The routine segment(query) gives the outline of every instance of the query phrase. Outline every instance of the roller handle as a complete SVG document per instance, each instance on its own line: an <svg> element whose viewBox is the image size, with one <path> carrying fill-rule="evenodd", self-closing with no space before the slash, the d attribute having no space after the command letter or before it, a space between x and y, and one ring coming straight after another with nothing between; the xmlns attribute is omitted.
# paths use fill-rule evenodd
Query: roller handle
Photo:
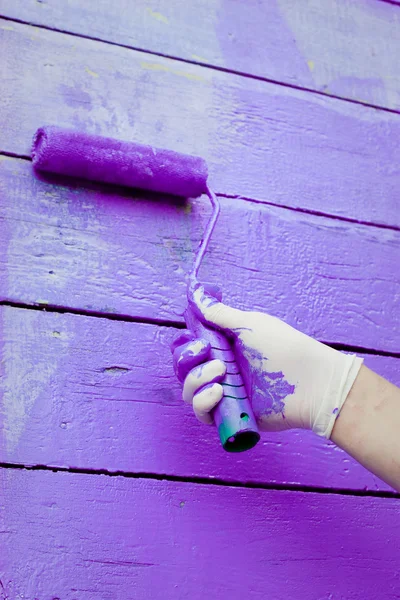
<svg viewBox="0 0 400 600"><path fill-rule="evenodd" d="M221 384L224 390L224 396L212 412L214 422L217 427L221 443L224 449L229 452L240 452L251 449L256 445L260 438L256 420L249 401L241 374L237 364L232 346L228 339L220 332L205 327L194 314L189 306L185 312L185 320L188 327L197 337L207 340L211 346L211 359L220 359L227 365L227 372Z"/></svg>

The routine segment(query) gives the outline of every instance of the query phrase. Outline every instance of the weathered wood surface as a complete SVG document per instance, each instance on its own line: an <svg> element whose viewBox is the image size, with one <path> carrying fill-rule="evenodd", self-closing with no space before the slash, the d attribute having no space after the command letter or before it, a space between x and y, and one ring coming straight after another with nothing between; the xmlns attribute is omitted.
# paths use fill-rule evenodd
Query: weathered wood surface
<svg viewBox="0 0 400 600"><path fill-rule="evenodd" d="M66 2L62 0L0 0L1 15L141 49L257 76L337 96L398 110L400 109L400 71L398 57L400 38L400 15L397 7L377 0L364 0L360 3L349 0L280 0L272 2L212 0L158 0L150 4L144 0L95 0L70 0Z"/></svg>
<svg viewBox="0 0 400 600"><path fill-rule="evenodd" d="M41 2L0 0L0 13L105 39L220 67L321 91L321 95L73 36L0 20L0 152L28 155L33 131L46 122L204 155L209 163L213 185L224 198L222 217L203 269L203 279L223 283L226 299L242 307L267 309L319 339L399 353L400 235L398 144L400 125L398 115L327 97L327 93L398 110L400 105L398 56L399 8L384 2L253 2L199 1L181 3L158 0L149 7L142 2ZM101 313L113 313L145 320L181 322L185 301L185 282L209 209L204 199L185 206L106 187L41 181L33 176L29 162L0 156L0 300L92 311L95 317L0 307L0 462L175 476L263 484L311 486L351 491L390 489L338 449L306 432L269 435L250 454L234 456L222 452L214 429L201 426L180 399L180 387L172 372L169 344L178 330L153 324L123 322L100 318ZM393 599L400 595L399 499L265 490L110 476L0 469L0 598L34 600L89 600L191 598L338 600ZM367 355L366 364L399 385L399 359ZM365 222L360 225L266 205L275 204Z"/></svg>
<svg viewBox="0 0 400 600"><path fill-rule="evenodd" d="M151 144L204 156L210 165L211 181L218 192L230 195L250 197L260 201L317 211L352 219L400 227L399 194L399 166L393 158L397 154L400 125L398 115L268 83L162 58L152 57L145 53L2 20L0 24L1 76L3 83L0 99L0 151L29 155L32 135L38 126L49 123Z"/></svg>
<svg viewBox="0 0 400 600"><path fill-rule="evenodd" d="M300 598L304 600L340 599L353 600L386 600L398 598L400 583L399 565L400 557L400 516L398 499L344 497L336 495L246 489L77 474L1 470L0 475L1 504L0 517L0 574L2 598L90 600L162 600L173 598L197 600L222 598L263 600L267 597L276 600Z"/></svg>
<svg viewBox="0 0 400 600"><path fill-rule="evenodd" d="M186 302L185 276L191 270L195 252L210 211L207 200L201 199L184 206L161 199L154 200L118 190L94 187L52 185L38 180L32 173L31 162L2 157L0 165L0 298L8 301L46 304L127 315L143 319L164 319L183 322L182 316ZM351 344L359 347L400 352L400 313L398 309L400 289L400 232L302 214L280 208L231 199L223 199L221 216L201 273L202 279L223 285L226 300L245 308L266 310L324 341Z"/></svg>
<svg viewBox="0 0 400 600"><path fill-rule="evenodd" d="M296 431L265 435L257 448L244 456L227 454L221 449L215 429L198 423L189 407L181 401L181 388L173 373L169 346L177 331L169 327L121 322L97 318L0 307L1 338L0 365L0 421L2 434L0 440L0 462L128 472L142 472L190 477L214 477L232 481L305 485L309 486L372 490L389 488L337 448L308 432ZM366 356L365 364L395 383L400 384L400 359Z"/></svg>

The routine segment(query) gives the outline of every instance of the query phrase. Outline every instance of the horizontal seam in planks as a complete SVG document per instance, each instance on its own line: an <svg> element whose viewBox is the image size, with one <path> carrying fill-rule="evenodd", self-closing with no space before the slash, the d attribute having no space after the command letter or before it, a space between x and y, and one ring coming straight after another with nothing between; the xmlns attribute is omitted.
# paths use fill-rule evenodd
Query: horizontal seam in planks
<svg viewBox="0 0 400 600"><path fill-rule="evenodd" d="M62 467L43 465L27 465L15 463L0 462L0 469L12 469L30 471L44 471L56 473L66 473L90 475L100 475L110 477L119 477L135 479L141 479L182 483L191 483L197 485L206 485L244 489L261 489L273 491L282 491L353 496L363 497L394 498L400 499L400 494L394 491L372 490L362 490L343 488L327 488L307 485L247 482L231 481L213 477L212 478L202 477L189 477L143 472L108 471L104 469L92 469L69 467Z"/></svg>
<svg viewBox="0 0 400 600"><path fill-rule="evenodd" d="M398 1L394 0L378 0L378 1L392 5L397 7L400 8L400 5Z"/></svg>
<svg viewBox="0 0 400 600"><path fill-rule="evenodd" d="M349 217L327 213L320 211L299 207L294 207L289 205L276 203L269 201L262 200L241 195L229 194L221 192L216 192L216 195L221 198L231 199L235 200L235 199L251 203L274 207L298 213L321 217L339 221L373 227L395 231L400 231L400 226L394 225L389 225L381 223L376 223L372 221L364 221ZM0 150L0 156L5 156L16 159L25 160L30 162L32 161L31 156ZM119 187L103 182L94 182L104 186Z"/></svg>
<svg viewBox="0 0 400 600"><path fill-rule="evenodd" d="M392 109L384 106L357 100L334 94L328 94L325 92L277 80L262 76L199 61L184 58L177 56L120 43L86 34L79 33L66 30L16 18L4 16L0 14L0 19L7 21L35 27L45 30L72 36L126 49L179 62L184 64L188 64L241 77L278 85L284 87L317 95L362 106L395 114L400 114L400 109ZM386 0L379 0L385 2Z"/></svg>
<svg viewBox="0 0 400 600"><path fill-rule="evenodd" d="M335 215L321 211L286 205L239 195L229 194L218 192L215 194L219 197L230 199L236 199L252 203L260 204L280 208L291 211L314 216L327 218L340 221L374 227L383 229L387 229L396 231L400 231L400 226L383 224L384 223L376 223L372 221L365 221L339 215Z"/></svg>
<svg viewBox="0 0 400 600"><path fill-rule="evenodd" d="M110 320L132 323L154 325L179 329L186 329L185 323L180 321L166 320L154 318L138 317L116 313L111 313L67 307L58 305L42 304L44 303L31 304L5 300L0 300L0 307L2 306L25 310L30 310L62 314L68 314L96 318L102 318Z"/></svg>
<svg viewBox="0 0 400 600"><path fill-rule="evenodd" d="M182 321L164 320L155 318L137 317L126 315L96 311L46 304L31 304L5 300L1 300L0 306L12 308L62 314L67 314L125 322L174 328L179 330L186 329L186 324ZM359 353L394 358L400 358L400 353L363 347L359 346L344 344L340 342L331 342L319 340L326 345L341 351Z"/></svg>

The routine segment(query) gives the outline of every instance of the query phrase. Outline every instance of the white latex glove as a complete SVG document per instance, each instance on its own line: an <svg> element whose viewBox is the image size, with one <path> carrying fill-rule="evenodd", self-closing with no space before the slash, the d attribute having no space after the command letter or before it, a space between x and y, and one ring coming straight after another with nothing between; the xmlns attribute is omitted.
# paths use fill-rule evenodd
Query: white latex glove
<svg viewBox="0 0 400 600"><path fill-rule="evenodd" d="M259 312L245 312L228 306L206 293L204 287L200 287L194 292L195 310L206 326L220 330L233 340L236 355L260 430L268 431L295 428L312 429L316 434L329 438L338 415L355 380L363 360L353 355L344 354L325 345L296 330L275 317ZM201 339L196 339L189 333L185 333L172 344L175 371L183 386L183 399L192 404L198 419L206 423L213 423L210 413L222 397L223 389L220 383L226 373L226 366L219 360L209 361L210 345Z"/></svg>

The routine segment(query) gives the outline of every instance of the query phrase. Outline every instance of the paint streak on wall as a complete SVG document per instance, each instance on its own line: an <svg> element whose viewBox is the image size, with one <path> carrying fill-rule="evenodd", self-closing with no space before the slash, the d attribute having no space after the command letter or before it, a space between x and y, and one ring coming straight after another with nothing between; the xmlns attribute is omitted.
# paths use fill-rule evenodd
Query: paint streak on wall
<svg viewBox="0 0 400 600"><path fill-rule="evenodd" d="M169 24L169 22L168 18L164 15L157 11L152 10L150 7L146 7L146 9L150 16L152 17L158 21L167 25Z"/></svg>
<svg viewBox="0 0 400 600"><path fill-rule="evenodd" d="M200 76L193 73L185 72L177 69L173 69L164 64L161 64L152 62L142 61L140 64L143 69L154 71L159 71L164 72L171 73L180 77L184 77L190 80L196 81L207 82L205 78Z"/></svg>

